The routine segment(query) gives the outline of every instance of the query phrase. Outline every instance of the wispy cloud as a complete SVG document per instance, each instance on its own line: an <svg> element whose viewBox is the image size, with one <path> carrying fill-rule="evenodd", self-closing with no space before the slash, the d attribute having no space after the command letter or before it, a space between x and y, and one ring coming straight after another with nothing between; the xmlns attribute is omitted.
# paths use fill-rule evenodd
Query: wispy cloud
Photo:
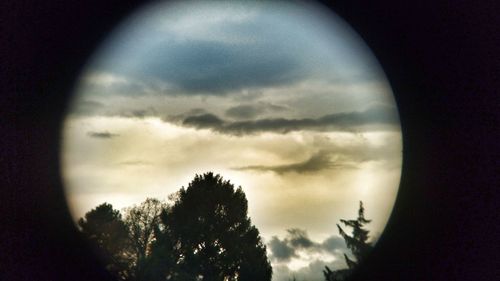
<svg viewBox="0 0 500 281"><path fill-rule="evenodd" d="M87 116L95 114L100 110L102 110L105 106L103 103L92 100L88 100L84 99L75 104L71 112L71 114L84 116Z"/></svg>
<svg viewBox="0 0 500 281"><path fill-rule="evenodd" d="M182 120L182 125L199 129L209 129L221 133L234 135L238 136L266 132L285 133L302 130L313 130L320 131L329 130L351 131L364 126L377 126L395 129L398 124L398 120L394 108L383 106L374 106L362 111L343 112L326 115L319 118L306 118L298 119L276 118L266 118L254 120L238 121L231 121L225 120L216 115L209 113L189 116Z"/></svg>
<svg viewBox="0 0 500 281"><path fill-rule="evenodd" d="M118 136L120 135L112 133L105 131L101 132L88 132L87 135L88 136L92 138L103 139L110 139Z"/></svg>
<svg viewBox="0 0 500 281"><path fill-rule="evenodd" d="M126 96L139 96L154 92L159 92L158 85L157 85L151 81L146 79L139 80L128 75L119 74L119 71L110 72L103 72L95 71L88 74L82 78L83 86L85 91L92 94L102 94L102 93Z"/></svg>
<svg viewBox="0 0 500 281"><path fill-rule="evenodd" d="M311 156L311 157L306 160L301 162L283 165L265 166L267 165L255 165L253 166L237 167L233 169L238 170L268 171L274 172L278 174L282 174L294 172L295 173L310 173L317 172L322 170L329 169L337 167L346 167L346 164L339 164L331 161L329 153L321 151Z"/></svg>
<svg viewBox="0 0 500 281"><path fill-rule="evenodd" d="M146 166L153 165L153 163L149 161L137 160L130 160L126 161L118 162L115 164L119 165L124 166Z"/></svg>
<svg viewBox="0 0 500 281"><path fill-rule="evenodd" d="M278 112L287 110L288 108L283 106L270 103L263 102L259 102L259 103L255 105L251 104L245 104L231 107L225 111L226 116L238 119L251 119L263 113L270 112Z"/></svg>
<svg viewBox="0 0 500 281"><path fill-rule="evenodd" d="M158 114L157 110L153 107L149 107L144 109L139 109L123 110L117 114L115 114L115 115L123 117L134 118L141 119L154 116L158 116Z"/></svg>

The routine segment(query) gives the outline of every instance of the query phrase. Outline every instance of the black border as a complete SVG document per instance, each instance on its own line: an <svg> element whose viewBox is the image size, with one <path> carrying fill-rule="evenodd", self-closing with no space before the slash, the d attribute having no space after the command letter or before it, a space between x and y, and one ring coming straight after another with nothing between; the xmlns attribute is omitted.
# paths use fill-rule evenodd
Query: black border
<svg viewBox="0 0 500 281"><path fill-rule="evenodd" d="M382 65L396 94L404 134L404 157L402 181L393 215L377 247L365 265L352 277L356 280L494 280L500 276L498 272L498 214L495 189L499 182L498 146L499 78L499 21L496 13L500 7L495 1L391 1L372 3L368 1L348 0L325 3L354 27L372 49ZM1 6L1 72L2 76L1 117L1 186L5 187L0 208L0 280L112 280L98 264L78 237L68 213L59 176L58 154L60 121L75 78L98 43L120 19L139 5L140 1L2 1Z"/></svg>

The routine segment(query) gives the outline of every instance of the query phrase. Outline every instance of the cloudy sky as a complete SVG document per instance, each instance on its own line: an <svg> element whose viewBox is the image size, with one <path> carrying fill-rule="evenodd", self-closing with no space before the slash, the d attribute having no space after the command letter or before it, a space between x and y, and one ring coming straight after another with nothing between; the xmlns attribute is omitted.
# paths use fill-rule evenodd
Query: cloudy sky
<svg viewBox="0 0 500 281"><path fill-rule="evenodd" d="M274 273L273 281L283 281L293 275L313 281L323 279L321 271L326 263L334 268L346 267L341 254L347 250L334 225L342 218L356 218L359 200L364 201L367 217L373 220L369 227L375 240L382 232L391 212L399 184L402 158L401 134L397 110L390 87L377 62L357 35L340 19L317 6L265 2L255 3L226 2L156 4L134 14L117 29L94 55L83 72L64 125L62 159L67 198L75 220L100 203L108 202L118 209L138 203L150 196L163 199L191 181L196 174L212 171L244 189L249 203L249 215L259 230L267 246Z"/></svg>

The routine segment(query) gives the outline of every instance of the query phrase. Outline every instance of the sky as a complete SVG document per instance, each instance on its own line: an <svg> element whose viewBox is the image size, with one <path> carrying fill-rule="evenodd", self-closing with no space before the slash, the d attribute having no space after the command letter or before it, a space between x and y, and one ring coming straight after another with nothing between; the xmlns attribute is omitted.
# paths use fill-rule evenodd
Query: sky
<svg viewBox="0 0 500 281"><path fill-rule="evenodd" d="M212 171L244 190L249 204L249 217L260 232L273 268L273 281L282 281L294 276L301 280L323 280L322 270L326 264L335 269L346 267L342 253L349 253L335 226L340 219L356 219L360 199L364 203L366 217L373 220L368 226L373 242L380 236L389 217L398 191L402 159L402 139L397 109L390 86L379 64L358 35L340 18L319 6L297 2L234 2L178 2L166 4L152 4L133 14L116 29L93 55L82 72L64 123L61 157L68 204L75 221L97 205L107 202L119 209L139 203L150 197L164 199L190 182L194 175Z"/></svg>

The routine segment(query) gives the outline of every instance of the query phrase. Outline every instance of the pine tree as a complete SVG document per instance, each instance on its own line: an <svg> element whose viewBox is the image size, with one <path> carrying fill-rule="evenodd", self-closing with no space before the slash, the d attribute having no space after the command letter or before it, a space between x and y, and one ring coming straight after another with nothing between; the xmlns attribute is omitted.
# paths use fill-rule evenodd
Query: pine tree
<svg viewBox="0 0 500 281"><path fill-rule="evenodd" d="M337 270L333 271L326 265L323 273L326 281L341 281L346 279L351 272L366 256L372 248L371 244L368 242L369 236L369 231L363 228L368 223L372 220L367 220L364 216L364 209L363 204L360 200L358 215L358 218L353 220L346 220L342 219L339 221L346 226L353 228L351 236L346 233L338 223L337 226L340 234L344 239L348 248L350 249L355 258L355 260L350 259L344 252L344 258L349 269Z"/></svg>
<svg viewBox="0 0 500 281"><path fill-rule="evenodd" d="M367 220L364 216L364 209L362 201L360 201L359 209L358 214L358 218L353 220L347 220L341 219L340 221L346 226L352 228L352 236L347 235L342 228L338 223L337 226L340 234L344 239L349 249L350 249L356 260L357 261L351 260L345 253L344 255L347 265L351 269L358 265L366 256L372 247L370 243L368 243L369 231L363 228L365 224L370 223L372 220Z"/></svg>

